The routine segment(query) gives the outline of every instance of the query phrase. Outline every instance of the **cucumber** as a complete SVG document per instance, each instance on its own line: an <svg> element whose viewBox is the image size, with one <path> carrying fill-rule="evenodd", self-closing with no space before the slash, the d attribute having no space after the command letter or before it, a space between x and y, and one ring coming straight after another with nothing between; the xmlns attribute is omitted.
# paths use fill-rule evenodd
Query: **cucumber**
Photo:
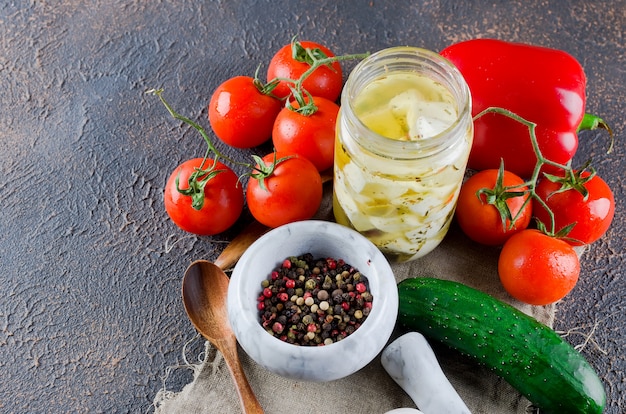
<svg viewBox="0 0 626 414"><path fill-rule="evenodd" d="M409 278L398 283L399 297L398 323L406 329L417 331L470 357L492 370L515 388L544 413L602 413L606 404L606 394L602 383L597 374L582 355L550 328L508 304L502 302L487 294L460 283L432 278Z"/></svg>

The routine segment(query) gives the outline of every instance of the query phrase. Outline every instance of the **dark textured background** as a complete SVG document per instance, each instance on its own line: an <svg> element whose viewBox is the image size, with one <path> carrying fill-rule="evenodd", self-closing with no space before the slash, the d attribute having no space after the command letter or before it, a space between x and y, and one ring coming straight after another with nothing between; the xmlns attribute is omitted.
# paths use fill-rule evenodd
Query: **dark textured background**
<svg viewBox="0 0 626 414"><path fill-rule="evenodd" d="M602 115L615 129L617 144L613 155L606 156L607 134L591 132L582 133L579 163L592 156L599 171L615 191L618 204L612 229L586 253L581 279L574 291L558 306L556 329L573 330L567 339L579 345L592 330L597 346L589 341L582 351L603 377L609 397L607 413L625 413L624 300L624 152L626 72L626 1L460 1L452 0L401 2L367 1L120 1L58 1L3 2L0 6L0 236L0 412L149 412L156 392L162 387L167 367L182 363L182 346L196 335L183 311L180 295L181 273L194 258L214 259L237 229L218 237L188 237L170 223L162 206L162 189L169 172L181 161L204 153L204 144L197 134L170 118L156 98L144 95L146 88L166 87L166 96L178 111L207 125L205 107L213 89L226 78L239 74L252 75L259 64L265 69L271 55L294 35L324 43L338 54L372 51L396 45L412 45L438 50L455 41L476 37L495 37L565 49L581 61L588 76L588 111ZM178 391L191 378L189 371L181 368L168 376L167 387ZM189 346L189 359L201 349L199 340Z"/></svg>

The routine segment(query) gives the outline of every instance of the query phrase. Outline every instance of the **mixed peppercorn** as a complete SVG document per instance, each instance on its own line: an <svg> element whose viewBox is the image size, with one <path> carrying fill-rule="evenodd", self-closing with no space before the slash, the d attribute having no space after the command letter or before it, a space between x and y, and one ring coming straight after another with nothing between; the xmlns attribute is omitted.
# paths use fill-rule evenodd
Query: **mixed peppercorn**
<svg viewBox="0 0 626 414"><path fill-rule="evenodd" d="M343 339L360 327L370 313L373 297L370 292L367 277L341 259L325 258L315 258L312 254L308 253L301 256L287 258L271 272L270 276L262 282L262 290L259 296L257 305L261 324L267 332L283 341L297 345L312 346L329 345Z"/></svg>

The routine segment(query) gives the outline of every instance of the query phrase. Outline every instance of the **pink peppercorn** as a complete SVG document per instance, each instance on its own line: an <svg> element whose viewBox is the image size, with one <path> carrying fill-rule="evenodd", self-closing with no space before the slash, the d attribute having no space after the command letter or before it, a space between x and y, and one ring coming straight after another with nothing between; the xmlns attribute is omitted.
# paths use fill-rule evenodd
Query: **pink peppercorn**
<svg viewBox="0 0 626 414"><path fill-rule="evenodd" d="M367 286L363 283L357 283L356 286L356 290L360 293L362 293L366 291L367 290Z"/></svg>
<svg viewBox="0 0 626 414"><path fill-rule="evenodd" d="M271 298L273 295L271 288L264 288L263 291L263 296L267 298Z"/></svg>
<svg viewBox="0 0 626 414"><path fill-rule="evenodd" d="M279 322L275 322L272 327L273 332L278 333L280 333L284 330L284 326Z"/></svg>
<svg viewBox="0 0 626 414"><path fill-rule="evenodd" d="M285 287L288 289L295 288L296 282L295 284L295 280L292 279L288 279L285 283Z"/></svg>

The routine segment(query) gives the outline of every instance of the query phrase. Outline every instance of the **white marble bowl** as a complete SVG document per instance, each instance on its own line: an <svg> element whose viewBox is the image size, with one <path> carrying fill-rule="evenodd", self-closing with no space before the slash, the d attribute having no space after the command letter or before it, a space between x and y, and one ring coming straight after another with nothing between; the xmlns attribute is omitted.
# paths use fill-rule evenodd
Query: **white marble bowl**
<svg viewBox="0 0 626 414"><path fill-rule="evenodd" d="M398 296L396 282L389 263L379 250L368 240L357 232L344 226L331 222L308 220L285 225L272 230L259 239L244 253L234 269L230 281L227 300L229 321L242 348L253 360L270 371L290 379L321 382L343 378L361 369L377 356L389 340L395 324L398 310ZM261 291L261 282L287 257L300 255L310 253L317 258L330 257L343 260L357 269L368 278L373 299L371 311L364 323L353 333L342 340L326 346L299 346L284 342L265 331L259 320L256 301Z"/></svg>

